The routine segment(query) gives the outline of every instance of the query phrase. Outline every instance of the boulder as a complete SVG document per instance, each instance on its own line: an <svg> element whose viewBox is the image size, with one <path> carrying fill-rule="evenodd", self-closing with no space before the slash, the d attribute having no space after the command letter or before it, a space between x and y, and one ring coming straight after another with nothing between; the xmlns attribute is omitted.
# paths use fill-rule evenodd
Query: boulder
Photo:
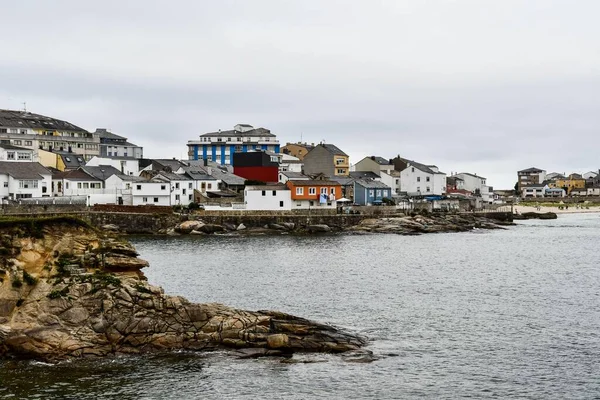
<svg viewBox="0 0 600 400"><path fill-rule="evenodd" d="M189 233L191 235L206 235L206 233L200 231L194 230Z"/></svg>
<svg viewBox="0 0 600 400"><path fill-rule="evenodd" d="M117 225L111 224L106 224L108 225L104 225L101 227L103 230L112 231L119 231L119 227Z"/></svg>
<svg viewBox="0 0 600 400"><path fill-rule="evenodd" d="M238 230L238 231L247 229L245 225L242 223L240 223L237 228L236 230Z"/></svg>
<svg viewBox="0 0 600 400"><path fill-rule="evenodd" d="M268 225L269 229L276 230L286 230L286 228L282 225L274 223L272 223Z"/></svg>
<svg viewBox="0 0 600 400"><path fill-rule="evenodd" d="M287 222L285 222L281 224L285 229L290 230L294 230L295 228L295 223Z"/></svg>
<svg viewBox="0 0 600 400"><path fill-rule="evenodd" d="M185 221L181 223L175 227L175 231L179 233L188 234L194 230L198 230L204 225L201 221L191 220L189 221Z"/></svg>
<svg viewBox="0 0 600 400"><path fill-rule="evenodd" d="M307 231L311 233L322 233L329 232L332 230L331 229L328 225L324 224L317 224L315 225L310 225L307 227Z"/></svg>
<svg viewBox="0 0 600 400"><path fill-rule="evenodd" d="M203 232L209 234L217 232L222 232L226 229L223 226L215 224L204 224L197 229L198 231Z"/></svg>

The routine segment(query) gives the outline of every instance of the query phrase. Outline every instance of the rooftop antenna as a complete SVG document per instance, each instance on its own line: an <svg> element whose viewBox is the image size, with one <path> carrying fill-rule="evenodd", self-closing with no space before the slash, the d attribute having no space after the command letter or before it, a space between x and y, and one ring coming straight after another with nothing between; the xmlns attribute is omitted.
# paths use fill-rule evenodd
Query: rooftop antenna
<svg viewBox="0 0 600 400"><path fill-rule="evenodd" d="M26 102L21 103L23 104L23 110L26 114L27 111L26 104Z"/></svg>
<svg viewBox="0 0 600 400"><path fill-rule="evenodd" d="M300 141L302 144L303 140L303 134L301 131L301 139Z"/></svg>

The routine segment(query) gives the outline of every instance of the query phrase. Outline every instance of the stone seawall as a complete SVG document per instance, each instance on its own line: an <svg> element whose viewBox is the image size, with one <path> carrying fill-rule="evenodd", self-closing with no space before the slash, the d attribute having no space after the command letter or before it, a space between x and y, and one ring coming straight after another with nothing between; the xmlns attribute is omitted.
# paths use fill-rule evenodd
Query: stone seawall
<svg viewBox="0 0 600 400"><path fill-rule="evenodd" d="M335 229L344 229L359 225L363 220L373 218L373 215L365 214L312 215L264 214L257 215L249 214L222 215L139 213L103 212L88 211L86 212L66 212L44 213L44 216L51 216L74 215L98 227L113 225L123 232L129 234L154 234L171 229L183 221L194 219L201 220L207 224L226 226L231 225L239 226L241 224L249 228L259 228L272 224L292 223L298 227L313 225L326 225ZM488 213L465 214L503 222L512 222L514 216L509 212L494 212ZM390 214L377 217L387 217L399 216L403 214ZM26 216L31 215L24 213L19 216Z"/></svg>

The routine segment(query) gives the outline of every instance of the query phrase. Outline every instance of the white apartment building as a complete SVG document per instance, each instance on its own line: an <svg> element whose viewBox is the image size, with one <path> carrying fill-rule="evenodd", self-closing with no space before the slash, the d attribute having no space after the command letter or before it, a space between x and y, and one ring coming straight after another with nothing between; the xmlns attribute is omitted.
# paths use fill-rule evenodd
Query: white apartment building
<svg viewBox="0 0 600 400"><path fill-rule="evenodd" d="M128 157L103 157L95 156L86 163L86 166L92 166L109 165L119 170L121 174L133 176L138 176L140 171L139 164L139 159Z"/></svg>

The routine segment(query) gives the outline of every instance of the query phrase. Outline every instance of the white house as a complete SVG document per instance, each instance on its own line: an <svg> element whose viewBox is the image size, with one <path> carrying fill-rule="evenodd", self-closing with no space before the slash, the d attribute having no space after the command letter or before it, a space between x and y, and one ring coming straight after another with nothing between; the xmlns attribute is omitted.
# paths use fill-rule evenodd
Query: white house
<svg viewBox="0 0 600 400"><path fill-rule="evenodd" d="M444 195L446 192L446 174L439 171L438 167L434 165L426 165L410 160L398 157L392 160L396 171L400 171L400 190L411 196Z"/></svg>
<svg viewBox="0 0 600 400"><path fill-rule="evenodd" d="M186 175L178 174L171 172L160 171L156 172L144 172L141 176L149 180L150 183L156 183L160 184L160 191L155 192L158 197L158 202L152 195L152 203L161 203L157 205L170 205L168 206L181 205L186 206L194 201L194 181ZM155 185L145 186L143 184L144 189L148 190L155 189ZM164 200L161 197L165 194L169 195L168 196L167 204L163 204ZM136 197L136 193L134 190L134 202ZM145 203L151 203L147 199ZM141 196L145 197L149 196Z"/></svg>
<svg viewBox="0 0 600 400"><path fill-rule="evenodd" d="M291 210L291 192L285 185L262 185L258 186L246 186L244 190L244 202L246 210Z"/></svg>
<svg viewBox="0 0 600 400"><path fill-rule="evenodd" d="M542 184L530 184L528 185L523 187L522 190L522 198L543 197L545 196L545 192L549 189L548 185Z"/></svg>
<svg viewBox="0 0 600 400"><path fill-rule="evenodd" d="M140 171L139 164L139 160L135 158L129 157L105 157L93 156L86 164L86 166L94 166L109 165L117 169L122 174L127 175L138 176Z"/></svg>
<svg viewBox="0 0 600 400"><path fill-rule="evenodd" d="M38 161L34 150L22 147L12 145L8 144L0 143L0 161L26 162Z"/></svg>
<svg viewBox="0 0 600 400"><path fill-rule="evenodd" d="M598 171L588 171L582 175L583 179L590 179L594 178L598 176Z"/></svg>
<svg viewBox="0 0 600 400"><path fill-rule="evenodd" d="M38 163L28 163L5 161L0 161L0 198L4 200L15 200L23 198L27 198L50 197L51 191L52 176L50 171Z"/></svg>
<svg viewBox="0 0 600 400"><path fill-rule="evenodd" d="M469 191L477 195L478 193L481 197L483 202L487 204L493 203L493 189L489 186L487 186L485 177L478 176L477 174L465 173L459 173L452 176L462 179L464 183L464 189Z"/></svg>
<svg viewBox="0 0 600 400"><path fill-rule="evenodd" d="M284 153L280 153L279 166L279 172L292 172L301 173L303 168L304 163L297 157L292 156Z"/></svg>

